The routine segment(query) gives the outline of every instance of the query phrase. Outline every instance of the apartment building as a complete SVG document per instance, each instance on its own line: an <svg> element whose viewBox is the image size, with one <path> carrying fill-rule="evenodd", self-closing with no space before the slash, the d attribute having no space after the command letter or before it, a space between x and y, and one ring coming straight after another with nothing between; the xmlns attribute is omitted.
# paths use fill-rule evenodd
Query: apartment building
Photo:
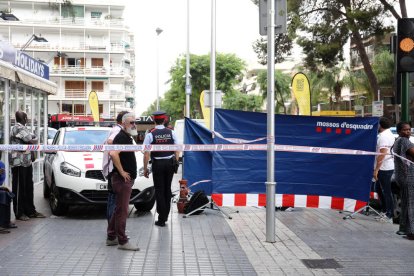
<svg viewBox="0 0 414 276"><path fill-rule="evenodd" d="M27 54L49 66L49 79L57 85L57 94L48 97L48 114L65 114L73 117L90 116L91 112L88 101L88 96L91 91L96 91L98 96L100 117L104 119L113 119L120 110L133 110L134 104L134 83L135 79L134 70L135 62L133 34L124 23L123 15L125 7L125 1L119 0L19 0L7 1L1 0L0 5L0 40L6 41Z"/></svg>

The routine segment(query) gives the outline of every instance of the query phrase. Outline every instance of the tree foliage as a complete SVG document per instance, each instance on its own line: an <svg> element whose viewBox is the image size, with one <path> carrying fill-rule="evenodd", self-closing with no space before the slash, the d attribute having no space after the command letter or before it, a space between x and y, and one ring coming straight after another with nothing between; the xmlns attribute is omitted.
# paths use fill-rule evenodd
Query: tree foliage
<svg viewBox="0 0 414 276"><path fill-rule="evenodd" d="M372 67L364 45L364 38L375 37L380 37L394 28L387 24L385 19L391 16L397 18L401 17L394 8L395 4L399 2L401 9L401 14L406 17L406 13L405 0L374 0L370 1L362 0L288 0L288 32L284 39L285 43L281 43L280 38L276 37L279 43L275 42L275 53L286 54L285 48L287 41L291 41L296 40L296 43L301 46L306 56L304 65L311 71L319 70L319 68L332 68L344 60L344 46L350 38L351 43L355 45L364 68L365 73L368 77L369 91L373 93L379 89L377 77ZM266 54L265 39L258 39L253 47L258 54L259 62L265 62ZM251 0L256 3L256 0Z"/></svg>
<svg viewBox="0 0 414 276"><path fill-rule="evenodd" d="M290 88L291 77L285 74L278 70L275 70L275 100L276 104L275 109L275 114L282 113L286 114L287 112L285 103L291 103L291 97ZM257 80L263 100L267 98L267 70L259 70Z"/></svg>
<svg viewBox="0 0 414 276"><path fill-rule="evenodd" d="M223 98L223 108L246 110L259 110L261 105L260 98L253 96L243 94L239 91L235 90L235 85L240 83L245 69L245 62L233 54L224 54L218 53L216 56L216 90L220 90L224 93ZM171 87L165 94L163 100L160 101L160 108L164 110L174 119L184 118L185 102L185 84L186 62L185 57L180 57L175 64L170 70L171 81ZM190 97L190 106L191 118L203 118L200 103L200 95L203 90L209 90L210 86L210 55L190 55L190 70L192 90L192 94ZM154 110L153 104L147 112L150 113Z"/></svg>

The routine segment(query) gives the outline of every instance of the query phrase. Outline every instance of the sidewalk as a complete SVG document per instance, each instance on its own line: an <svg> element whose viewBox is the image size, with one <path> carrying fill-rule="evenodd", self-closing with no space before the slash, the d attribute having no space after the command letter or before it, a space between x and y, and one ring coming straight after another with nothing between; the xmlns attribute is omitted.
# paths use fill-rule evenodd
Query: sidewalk
<svg viewBox="0 0 414 276"><path fill-rule="evenodd" d="M74 208L67 217L60 218L51 216L47 203L41 196L42 186L35 186L36 207L49 216L45 219L32 219L26 222L17 221L19 229L12 229L12 233L0 235L0 275L414 275L414 242L406 240L395 234L399 226L376 222L373 216L356 215L355 219L343 220L343 214L333 210L311 209L295 209L291 212L276 212L276 243L265 243L265 209L252 207L232 208L224 208L234 219L227 219L219 211L207 210L200 215L183 218L174 204L171 216L166 227L160 228L154 225L156 211L142 214L132 213L127 222L128 234L131 242L142 249L137 252L125 252L113 247L105 246L106 223L104 209L93 207ZM311 259L310 263L314 268L304 265L306 259ZM172 183L178 183L177 176ZM317 264L312 260L320 260Z"/></svg>

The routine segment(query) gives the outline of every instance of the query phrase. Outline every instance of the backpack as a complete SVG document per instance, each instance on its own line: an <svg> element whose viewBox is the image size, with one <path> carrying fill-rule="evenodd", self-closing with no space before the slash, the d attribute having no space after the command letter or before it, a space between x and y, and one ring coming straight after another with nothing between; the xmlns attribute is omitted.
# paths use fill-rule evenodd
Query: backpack
<svg viewBox="0 0 414 276"><path fill-rule="evenodd" d="M210 202L208 198L203 190L202 190L195 192L191 197L188 203L184 208L184 213L187 214L200 207ZM204 208L192 213L195 215L202 213L204 210Z"/></svg>

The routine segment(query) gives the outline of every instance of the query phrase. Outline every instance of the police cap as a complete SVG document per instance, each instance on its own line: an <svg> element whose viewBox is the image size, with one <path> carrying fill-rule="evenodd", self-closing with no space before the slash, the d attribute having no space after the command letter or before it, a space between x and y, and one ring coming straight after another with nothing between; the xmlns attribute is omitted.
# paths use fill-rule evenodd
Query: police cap
<svg viewBox="0 0 414 276"><path fill-rule="evenodd" d="M166 117L166 112L161 110L159 110L152 113L154 119L165 119Z"/></svg>

